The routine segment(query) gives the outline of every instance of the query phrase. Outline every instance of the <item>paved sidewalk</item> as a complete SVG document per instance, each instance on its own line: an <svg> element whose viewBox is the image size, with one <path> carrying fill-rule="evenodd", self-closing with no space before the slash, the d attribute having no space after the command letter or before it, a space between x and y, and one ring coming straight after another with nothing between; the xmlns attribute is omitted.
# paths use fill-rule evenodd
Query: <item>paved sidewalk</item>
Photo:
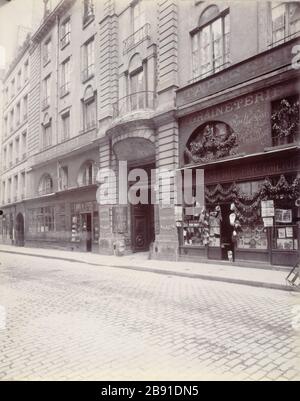
<svg viewBox="0 0 300 401"><path fill-rule="evenodd" d="M286 284L286 278L288 271L281 271L269 269L257 268L248 268L235 265L225 265L188 262L177 261L179 262L149 260L146 254L135 254L121 257L101 255L89 253L74 252L50 249L18 247L7 245L0 245L0 262L1 260L1 252L17 254L22 254L31 256L61 260L105 267L120 268L143 271L194 278L248 285L289 291L294 289Z"/></svg>

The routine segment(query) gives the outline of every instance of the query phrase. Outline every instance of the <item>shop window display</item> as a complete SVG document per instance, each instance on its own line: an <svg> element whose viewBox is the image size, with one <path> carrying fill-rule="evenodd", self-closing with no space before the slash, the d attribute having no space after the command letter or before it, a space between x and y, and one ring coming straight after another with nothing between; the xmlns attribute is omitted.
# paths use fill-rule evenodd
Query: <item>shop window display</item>
<svg viewBox="0 0 300 401"><path fill-rule="evenodd" d="M293 207L291 203L277 202L277 208L275 208L275 221L274 226L272 231L273 243L272 245L274 250L275 249L288 251L293 250L298 250L299 248L297 231L296 220L297 211L295 207Z"/></svg>
<svg viewBox="0 0 300 401"><path fill-rule="evenodd" d="M242 225L238 237L237 244L237 248L244 249L257 249L266 250L268 247L267 235L267 231L263 224L259 224L255 227L248 225Z"/></svg>

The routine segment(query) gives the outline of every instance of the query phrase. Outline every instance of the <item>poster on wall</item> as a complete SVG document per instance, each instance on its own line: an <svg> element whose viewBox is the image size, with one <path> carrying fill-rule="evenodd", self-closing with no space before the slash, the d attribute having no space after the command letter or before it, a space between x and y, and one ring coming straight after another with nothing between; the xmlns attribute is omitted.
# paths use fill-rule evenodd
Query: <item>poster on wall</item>
<svg viewBox="0 0 300 401"><path fill-rule="evenodd" d="M276 209L275 212L275 221L278 223L291 223L292 221L292 210L290 209Z"/></svg>
<svg viewBox="0 0 300 401"><path fill-rule="evenodd" d="M267 200L265 201L261 201L261 213L262 217L274 217L275 212L274 209L274 201L272 200Z"/></svg>
<svg viewBox="0 0 300 401"><path fill-rule="evenodd" d="M266 217L268 218L263 218L264 227L273 227L273 217Z"/></svg>
<svg viewBox="0 0 300 401"><path fill-rule="evenodd" d="M113 232L116 233L123 233L127 232L128 228L127 219L127 206L115 206L112 211L113 227Z"/></svg>

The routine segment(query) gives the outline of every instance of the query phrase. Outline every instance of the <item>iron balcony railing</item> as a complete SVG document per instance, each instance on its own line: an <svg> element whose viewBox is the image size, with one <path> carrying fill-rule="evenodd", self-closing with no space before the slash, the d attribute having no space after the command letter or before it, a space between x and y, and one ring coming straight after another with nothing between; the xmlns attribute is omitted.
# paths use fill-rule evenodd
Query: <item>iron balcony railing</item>
<svg viewBox="0 0 300 401"><path fill-rule="evenodd" d="M150 31L151 27L149 23L147 23L139 29L127 38L127 39L123 41L124 46L123 50L123 54L127 53L130 50L136 46L143 41L150 38Z"/></svg>
<svg viewBox="0 0 300 401"><path fill-rule="evenodd" d="M113 105L113 117L115 118L119 116L141 110L145 110L149 109L153 110L155 107L155 92L151 91L143 91L139 92L135 92L120 99L115 103Z"/></svg>

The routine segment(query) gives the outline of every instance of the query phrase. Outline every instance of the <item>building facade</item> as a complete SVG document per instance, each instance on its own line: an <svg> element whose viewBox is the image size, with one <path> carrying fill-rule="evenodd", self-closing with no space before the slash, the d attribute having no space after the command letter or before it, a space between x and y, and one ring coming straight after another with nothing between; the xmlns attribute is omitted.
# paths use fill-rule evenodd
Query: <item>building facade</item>
<svg viewBox="0 0 300 401"><path fill-rule="evenodd" d="M6 195L1 198L5 215L2 221L2 240L21 244L86 251L108 254L148 251L153 259L232 260L267 264L292 265L298 259L299 217L299 70L292 66L293 50L299 42L300 20L300 5L296 2L219 2L213 3L194 0L87 1L63 0L48 14L38 30L33 33L26 51L29 55L30 77L28 88L28 135L26 147L26 193L22 208L23 226L17 218L20 207L13 191L23 178L15 182L16 174L11 165L1 174L2 190ZM178 202L183 188L176 183L175 176L183 176L188 169L195 178L198 170L204 171L205 194L201 205L194 200L190 205ZM149 202L131 204L126 195L136 194L137 168L144 170L138 195ZM172 171L174 176L167 180L150 172ZM2 141L9 156L12 137ZM24 232L22 241L16 239L20 230ZM191 191L196 194L196 184L193 180ZM166 193L170 200L169 204L163 203ZM4 82L11 80L13 68ZM126 196L118 190L122 183ZM4 112L4 117L11 112L9 106ZM19 67L21 58L14 62Z"/></svg>

